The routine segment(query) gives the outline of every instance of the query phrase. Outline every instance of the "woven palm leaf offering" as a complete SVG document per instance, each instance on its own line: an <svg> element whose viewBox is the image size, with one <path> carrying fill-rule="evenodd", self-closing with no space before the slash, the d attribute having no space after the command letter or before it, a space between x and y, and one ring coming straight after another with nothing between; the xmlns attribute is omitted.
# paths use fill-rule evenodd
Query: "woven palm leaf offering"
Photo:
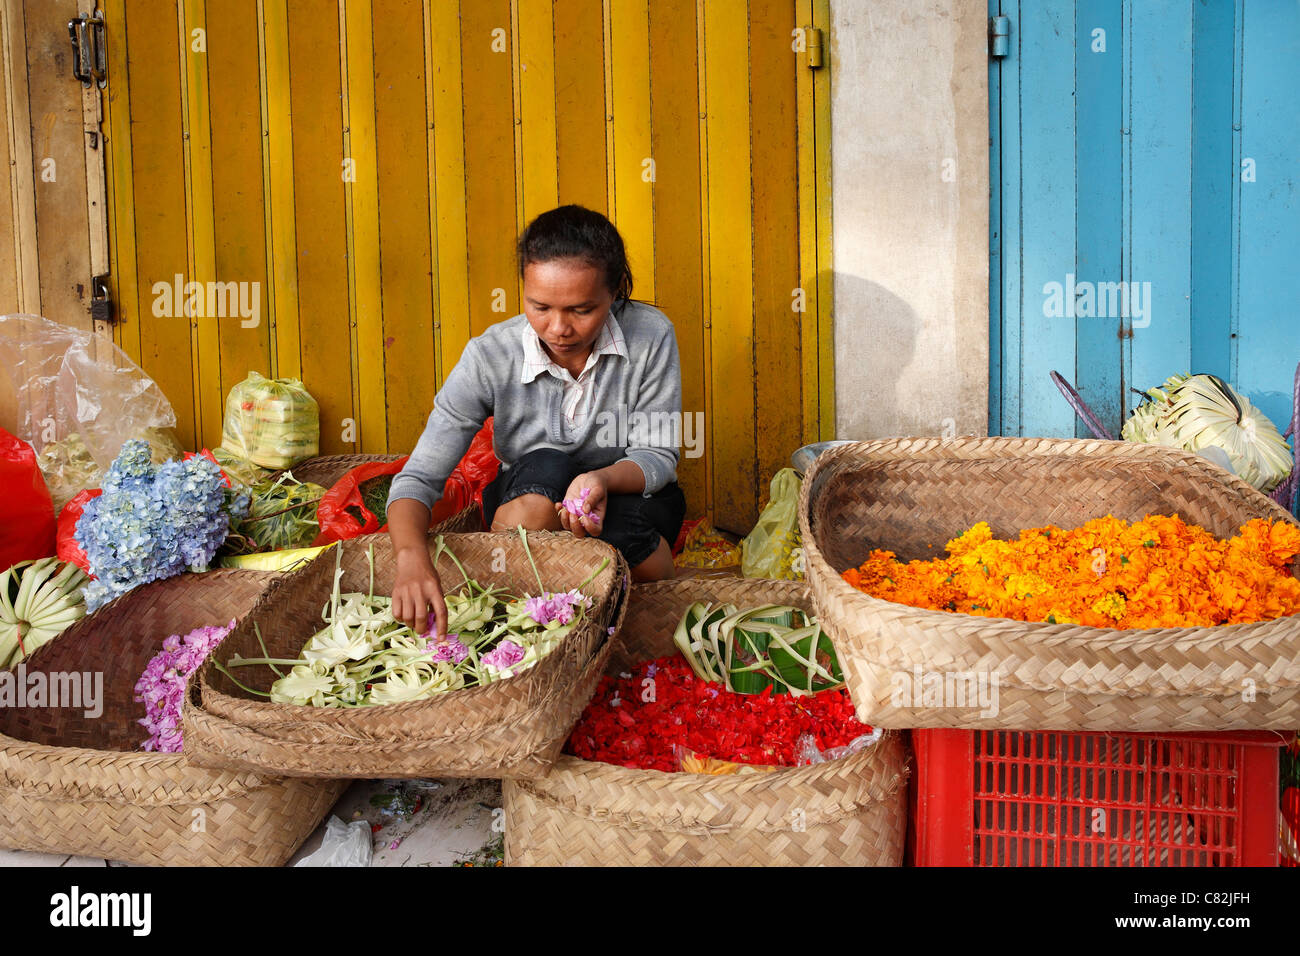
<svg viewBox="0 0 1300 956"><path fill-rule="evenodd" d="M1152 445L1086 440L984 438L980 439L894 439L843 445L820 458L806 481L800 510L817 610L838 654L859 718L891 726L1156 731L1288 728L1300 720L1300 527L1290 515L1244 481L1185 451Z"/></svg>
<svg viewBox="0 0 1300 956"><path fill-rule="evenodd" d="M194 762L213 766L272 769L286 774L335 777L540 776L552 765L572 724L591 695L613 647L624 606L628 569L618 552L602 542L553 532L444 534L429 539L430 555L445 587L449 631L438 640L431 625L415 630L393 618L390 597L397 569L388 535L366 535L335 544L335 561L319 560L283 577L225 641L192 682L183 710L186 751Z"/></svg>
<svg viewBox="0 0 1300 956"><path fill-rule="evenodd" d="M503 586L485 586L472 579L441 534L435 540L434 562L445 553L463 577L457 588L446 595L449 631L442 640L435 637L432 613L422 633L393 618L391 598L374 593L374 545L366 550L370 571L369 591L341 593L342 551L336 548L336 567L330 601L322 616L326 626L311 636L296 659L232 656L225 665L214 666L237 684L232 668L267 666L280 676L266 693L240 685L248 693L266 696L272 703L334 707L360 707L423 700L438 694L486 685L527 671L559 646L563 639L585 622L593 601L581 590L610 564L608 557L575 588L558 594L546 591L524 534L520 535L538 583L537 596L515 595Z"/></svg>
<svg viewBox="0 0 1300 956"><path fill-rule="evenodd" d="M835 654L812 613L812 595L804 583L773 580L681 578L633 587L620 641L590 704L574 727L565 752L544 779L504 781L507 865L900 865L905 834L907 769L901 736L859 724L841 682Z"/></svg>

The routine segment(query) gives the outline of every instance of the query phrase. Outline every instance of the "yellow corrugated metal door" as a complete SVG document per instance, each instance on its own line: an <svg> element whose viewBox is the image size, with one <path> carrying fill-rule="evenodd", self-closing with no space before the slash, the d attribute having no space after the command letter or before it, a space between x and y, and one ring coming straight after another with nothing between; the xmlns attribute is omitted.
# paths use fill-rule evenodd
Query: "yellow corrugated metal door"
<svg viewBox="0 0 1300 956"><path fill-rule="evenodd" d="M827 0L200 0L106 0L110 69L107 110L113 288L120 344L156 378L176 407L182 436L195 446L219 443L224 394L250 371L302 379L321 405L322 453L408 451L418 436L437 388L470 337L519 311L520 287L513 260L514 237L533 216L560 203L579 202L611 216L627 242L639 298L656 304L675 322L683 371L683 410L691 426L680 472L693 516L710 512L720 526L743 532L753 523L771 475L800 443L832 436L829 281L829 78L810 65L811 27L826 28ZM186 282L217 291L186 312Z"/></svg>

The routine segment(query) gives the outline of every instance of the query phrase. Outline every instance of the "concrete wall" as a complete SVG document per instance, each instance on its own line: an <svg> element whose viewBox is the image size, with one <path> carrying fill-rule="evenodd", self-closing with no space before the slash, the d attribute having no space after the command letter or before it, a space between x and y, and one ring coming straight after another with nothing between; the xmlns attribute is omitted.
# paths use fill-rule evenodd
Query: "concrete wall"
<svg viewBox="0 0 1300 956"><path fill-rule="evenodd" d="M984 0L831 0L832 186L837 438L863 439L903 435L985 434L987 430L988 367L988 206L989 202L987 6Z"/></svg>

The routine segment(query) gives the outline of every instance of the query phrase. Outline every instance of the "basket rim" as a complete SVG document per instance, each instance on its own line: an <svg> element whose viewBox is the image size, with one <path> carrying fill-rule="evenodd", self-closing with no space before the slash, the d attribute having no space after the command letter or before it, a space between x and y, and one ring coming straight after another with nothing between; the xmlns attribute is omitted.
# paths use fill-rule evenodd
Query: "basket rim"
<svg viewBox="0 0 1300 956"><path fill-rule="evenodd" d="M1213 643L1243 643L1257 639L1262 631L1282 630L1288 623L1300 630L1300 622L1295 615L1263 621L1209 626L1117 629L980 616L921 608L877 598L850 586L825 557L811 527L813 491L818 479L848 470L856 460L878 451L916 451L929 460L937 457L958 460L985 460L1017 456L989 454L957 455L943 452L1003 447L1044 457L1077 457L1084 460L1164 459L1190 468L1242 495L1256 496L1281 518L1299 524L1296 518L1238 477L1230 475L1199 456L1176 449L1116 440L990 437L984 438L897 438L859 442L830 449L815 460L800 489L798 516L809 582L825 574L828 580L817 580L814 591L819 603L828 595L880 614L916 619L920 623L964 630L995 626L1020 630L1040 641L1067 646L1092 645L1099 641L1126 648L1153 645ZM905 456L895 455L884 460L898 461ZM825 626L834 628L835 622L827 619Z"/></svg>
<svg viewBox="0 0 1300 956"><path fill-rule="evenodd" d="M519 685L513 682L535 681L540 669L537 665L507 681L495 681L488 685L464 689L419 700L359 707L338 708L276 703L264 699L228 694L212 687L209 676L214 669L215 656L236 631L232 631L205 661L190 682L196 686L192 696L187 687L186 704L210 714L206 700L235 701L249 713L264 717L290 714L319 726L345 727L368 718L378 720L390 715L414 715L462 704L473 699L497 696ZM281 589L294 586L296 576L308 570L304 568L282 576L264 591L244 618L252 619L263 606L275 599ZM611 552L609 568L614 575L608 594L602 596L607 603L621 586L618 575L620 556L611 546L597 538L576 539L572 541L590 541ZM598 626L599 622L593 617L574 630L546 658L560 654L565 647L582 639L589 628ZM447 537L473 536L479 538L517 539L517 532L446 532ZM552 542L567 532L530 532L530 548L534 543L531 538L538 535L553 536L542 539ZM360 542L387 534L357 536L339 544L353 542L353 547L360 548ZM597 643L597 653L606 641ZM592 565L599 563L593 556ZM242 727L242 722L230 721Z"/></svg>
<svg viewBox="0 0 1300 956"><path fill-rule="evenodd" d="M644 819L655 815L654 811L603 813L585 810L575 799L558 793L562 780L596 776L604 786L635 793L651 774L680 798L706 800L712 808L711 798L741 801L755 794L779 789L797 791L807 806L808 825L827 823L868 808L884 805L906 787L911 771L899 730L885 730L877 741L865 749L834 760L805 766L782 767L772 771L716 775L632 768L584 759L561 751L548 776L530 780L507 779L506 786L517 787L531 796L571 813L634 828L648 825ZM757 825L751 820L743 824L712 824L689 821L690 808L673 807L671 811L679 821L668 829L705 832L788 829L788 820ZM837 788L833 794L818 793L809 786L824 776L839 774L853 769L855 786ZM897 757L898 769L886 779L873 780L864 772L868 764L893 758ZM887 747L899 750L897 754L884 753ZM665 829L664 823L653 823L654 829Z"/></svg>

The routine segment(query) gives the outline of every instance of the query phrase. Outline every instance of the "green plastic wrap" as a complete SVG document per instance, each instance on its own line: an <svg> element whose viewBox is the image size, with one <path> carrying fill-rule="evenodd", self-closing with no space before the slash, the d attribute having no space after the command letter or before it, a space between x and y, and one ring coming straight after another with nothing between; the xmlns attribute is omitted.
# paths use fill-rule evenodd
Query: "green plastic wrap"
<svg viewBox="0 0 1300 956"><path fill-rule="evenodd" d="M233 387L227 397L221 448L226 452L265 468L282 469L319 453L319 411L317 403L298 380L267 379L256 372L251 372L247 378Z"/></svg>

